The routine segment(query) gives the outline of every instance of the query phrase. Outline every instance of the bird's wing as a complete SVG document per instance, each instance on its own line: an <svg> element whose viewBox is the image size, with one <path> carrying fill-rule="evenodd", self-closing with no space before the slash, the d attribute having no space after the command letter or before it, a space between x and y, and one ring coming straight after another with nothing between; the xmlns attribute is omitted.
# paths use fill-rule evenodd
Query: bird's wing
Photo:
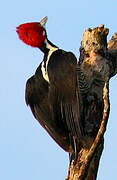
<svg viewBox="0 0 117 180"><path fill-rule="evenodd" d="M27 105L29 105L34 116L36 119L35 113L34 106L36 103L36 99L34 94L35 92L35 78L33 75L32 77L28 79L26 83L25 96L25 100Z"/></svg>
<svg viewBox="0 0 117 180"><path fill-rule="evenodd" d="M48 64L48 72L50 83L50 91L49 95L52 102L53 112L54 115L56 115L58 111L57 107L61 108L62 119L69 132L70 136L71 136L79 140L79 142L82 137L82 128L81 115L80 117L82 105L81 101L79 85L78 79L78 75L76 71L77 65L77 60L75 56L70 52L64 52L61 50L57 50L59 51L54 52L51 57Z"/></svg>
<svg viewBox="0 0 117 180"><path fill-rule="evenodd" d="M63 129L59 130L56 123L56 119L54 119L53 120L48 97L48 83L44 80L42 74L40 66L37 70L35 75L28 79L27 83L26 84L25 96L26 104L29 105L34 116L38 121L41 125L49 134L65 151L69 151L69 143L68 136L66 136L66 133Z"/></svg>

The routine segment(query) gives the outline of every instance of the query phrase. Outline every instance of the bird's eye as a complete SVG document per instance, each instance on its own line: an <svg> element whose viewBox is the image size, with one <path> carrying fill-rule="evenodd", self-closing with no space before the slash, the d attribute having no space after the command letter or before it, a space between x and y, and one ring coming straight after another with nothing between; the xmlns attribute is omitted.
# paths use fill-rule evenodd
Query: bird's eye
<svg viewBox="0 0 117 180"><path fill-rule="evenodd" d="M46 31L43 31L43 35L44 37L46 33L44 32Z"/></svg>

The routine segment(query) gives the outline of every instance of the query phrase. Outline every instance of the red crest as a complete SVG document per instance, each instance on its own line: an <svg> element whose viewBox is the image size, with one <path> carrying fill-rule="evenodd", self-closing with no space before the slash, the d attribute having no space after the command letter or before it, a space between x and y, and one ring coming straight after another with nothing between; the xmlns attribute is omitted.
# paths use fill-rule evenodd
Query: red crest
<svg viewBox="0 0 117 180"><path fill-rule="evenodd" d="M44 42L46 38L46 32L43 26L41 26L41 24L37 22L30 22L32 23L27 23L19 25L16 30L16 33L17 31L19 37L22 41L28 45L33 46L31 47L36 47L40 48L42 47Z"/></svg>

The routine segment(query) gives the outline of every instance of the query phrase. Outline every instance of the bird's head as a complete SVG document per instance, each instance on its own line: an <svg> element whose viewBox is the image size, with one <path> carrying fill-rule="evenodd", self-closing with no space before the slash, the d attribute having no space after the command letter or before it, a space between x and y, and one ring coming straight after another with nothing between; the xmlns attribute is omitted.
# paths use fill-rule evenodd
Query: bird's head
<svg viewBox="0 0 117 180"><path fill-rule="evenodd" d="M17 32L19 37L22 41L28 45L33 46L31 47L36 47L41 48L43 45L47 37L47 34L45 29L45 25L47 21L47 19L49 18L45 17L39 22L32 22L19 25L16 29L16 33Z"/></svg>

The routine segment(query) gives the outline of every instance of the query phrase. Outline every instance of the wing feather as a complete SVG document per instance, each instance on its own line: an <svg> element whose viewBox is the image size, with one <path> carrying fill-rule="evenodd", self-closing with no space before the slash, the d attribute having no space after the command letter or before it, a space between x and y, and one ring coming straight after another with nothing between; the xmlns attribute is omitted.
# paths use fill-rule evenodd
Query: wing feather
<svg viewBox="0 0 117 180"><path fill-rule="evenodd" d="M81 99L79 85L77 79L78 78L77 75L78 75L76 71L77 67L77 60L75 56L72 53L68 52L62 52L61 50L57 50L59 51L54 52L51 57L49 61L48 68L48 73L50 81L50 99L53 100L55 105L54 105L53 109L55 110L57 106L56 101L56 99L54 95L56 90L56 96L59 96L59 102L61 109L61 113L63 117L62 120L64 122L68 129L69 133L71 136L76 138L80 141L81 138L82 140L83 133L82 129L81 116Z"/></svg>

